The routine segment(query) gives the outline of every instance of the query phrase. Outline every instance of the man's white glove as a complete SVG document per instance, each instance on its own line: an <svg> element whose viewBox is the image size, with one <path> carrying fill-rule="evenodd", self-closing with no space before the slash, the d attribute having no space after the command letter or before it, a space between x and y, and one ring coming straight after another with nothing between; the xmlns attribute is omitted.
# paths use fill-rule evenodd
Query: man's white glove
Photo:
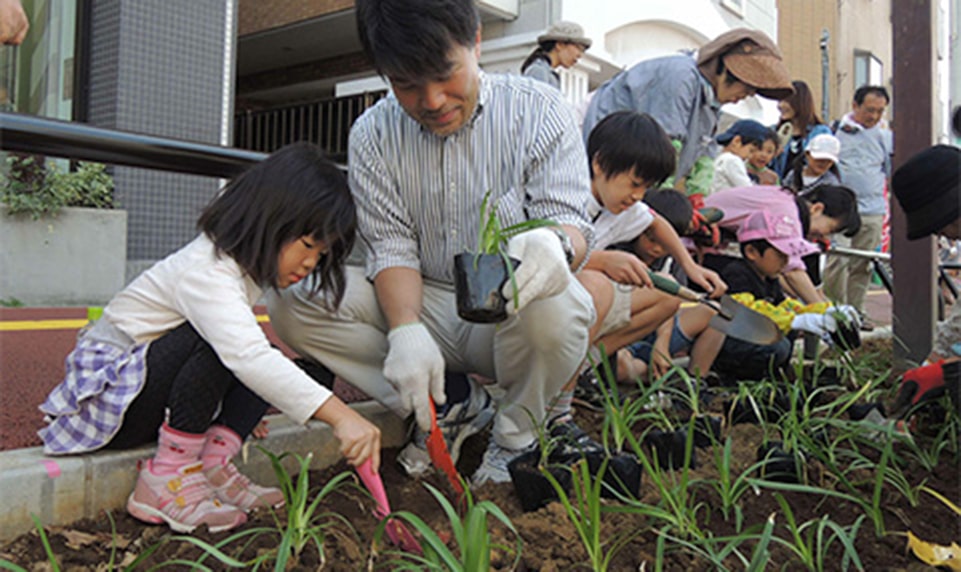
<svg viewBox="0 0 961 572"><path fill-rule="evenodd" d="M853 306L847 305L839 305L830 307L825 311L825 315L830 317L834 321L844 324L848 324L855 329L860 329L861 325L861 318L859 313Z"/></svg>
<svg viewBox="0 0 961 572"><path fill-rule="evenodd" d="M803 313L795 316L792 322L792 329L812 333L818 336L829 345L833 345L833 341L830 335L836 330L836 323L834 318L825 314L809 313Z"/></svg>
<svg viewBox="0 0 961 572"><path fill-rule="evenodd" d="M513 285L509 279L502 288L502 293L508 302L508 310L516 314L530 302L560 294L566 289L571 278L571 273L560 241L555 233L545 228L540 228L518 234L508 242L508 256L521 261L514 274L517 287L517 299L515 305Z"/></svg>
<svg viewBox="0 0 961 572"><path fill-rule="evenodd" d="M440 349L423 323L416 322L395 327L387 335L389 347L383 371L385 378L397 388L400 393L402 403L411 409L415 414L417 423L421 430L426 432L430 430L431 422L430 402L429 397L433 397L436 404L441 405L446 402L444 373L445 365Z"/></svg>

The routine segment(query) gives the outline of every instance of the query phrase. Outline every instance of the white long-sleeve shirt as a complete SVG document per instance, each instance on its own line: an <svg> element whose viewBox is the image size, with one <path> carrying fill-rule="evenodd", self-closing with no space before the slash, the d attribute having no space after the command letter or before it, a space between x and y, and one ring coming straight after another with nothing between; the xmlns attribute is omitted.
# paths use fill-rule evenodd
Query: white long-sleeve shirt
<svg viewBox="0 0 961 572"><path fill-rule="evenodd" d="M216 256L213 243L203 234L187 245L151 267L111 300L102 316L137 343L152 341L188 321L212 347L222 362L248 388L296 422L305 423L332 393L316 382L269 343L252 309L263 292L229 255Z"/></svg>

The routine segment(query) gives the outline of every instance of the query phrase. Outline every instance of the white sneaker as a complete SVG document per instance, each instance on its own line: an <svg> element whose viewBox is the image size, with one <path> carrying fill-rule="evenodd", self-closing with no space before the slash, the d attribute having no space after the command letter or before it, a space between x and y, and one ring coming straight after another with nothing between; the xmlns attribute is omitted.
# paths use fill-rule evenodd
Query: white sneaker
<svg viewBox="0 0 961 572"><path fill-rule="evenodd" d="M447 405L445 412L438 411L438 425L444 437L453 462L457 463L462 445L467 438L484 430L491 422L496 412L496 407L490 394L480 385L468 376L464 376L469 386L469 394L467 399L461 402ZM413 478L424 475L432 466L426 443L427 433L421 432L415 423L411 441L397 454L397 461L405 473Z"/></svg>
<svg viewBox="0 0 961 572"><path fill-rule="evenodd" d="M497 445L492 438L489 443L481 464L475 472L471 482L471 487L478 487L488 482L497 483L505 483L511 481L508 464L517 457L536 448L536 441L529 446L519 449L510 449Z"/></svg>

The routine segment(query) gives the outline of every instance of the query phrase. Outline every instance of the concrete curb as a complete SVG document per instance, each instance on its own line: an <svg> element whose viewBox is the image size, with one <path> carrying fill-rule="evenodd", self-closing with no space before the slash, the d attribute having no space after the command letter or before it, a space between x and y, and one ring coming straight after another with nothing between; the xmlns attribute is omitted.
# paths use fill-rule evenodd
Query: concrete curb
<svg viewBox="0 0 961 572"><path fill-rule="evenodd" d="M132 450L101 452L87 455L55 457L45 456L40 447L0 452L0 541L7 541L35 527L30 514L36 514L45 526L66 524L84 518L98 518L103 510L123 509L137 479L137 462L153 455L154 447L148 446ZM302 456L313 452L312 468L319 469L333 464L341 458L329 424L313 421L305 427L296 425L283 415L269 416L270 435L256 443L275 453L290 451ZM375 402L362 402L350 406L381 428L383 447L401 446L405 436L404 421ZM258 483L275 484L276 479L268 457L253 447L249 447L246 462L242 459L235 460L243 472ZM292 472L296 466L293 459L288 459L287 469Z"/></svg>

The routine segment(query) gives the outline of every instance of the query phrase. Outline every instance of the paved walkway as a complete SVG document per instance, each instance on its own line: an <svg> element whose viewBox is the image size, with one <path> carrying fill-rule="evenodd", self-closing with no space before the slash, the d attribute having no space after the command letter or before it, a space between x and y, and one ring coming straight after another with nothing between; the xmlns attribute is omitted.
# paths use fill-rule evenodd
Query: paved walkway
<svg viewBox="0 0 961 572"><path fill-rule="evenodd" d="M87 309L74 308L0 308L0 412L0 451L41 445L36 433L44 425L42 416L37 408L63 377L65 358L74 347L78 330L87 323ZM289 355L294 355L274 334L264 308L257 307L258 318L269 339ZM365 397L339 381L335 386L335 392L349 402L357 401Z"/></svg>

